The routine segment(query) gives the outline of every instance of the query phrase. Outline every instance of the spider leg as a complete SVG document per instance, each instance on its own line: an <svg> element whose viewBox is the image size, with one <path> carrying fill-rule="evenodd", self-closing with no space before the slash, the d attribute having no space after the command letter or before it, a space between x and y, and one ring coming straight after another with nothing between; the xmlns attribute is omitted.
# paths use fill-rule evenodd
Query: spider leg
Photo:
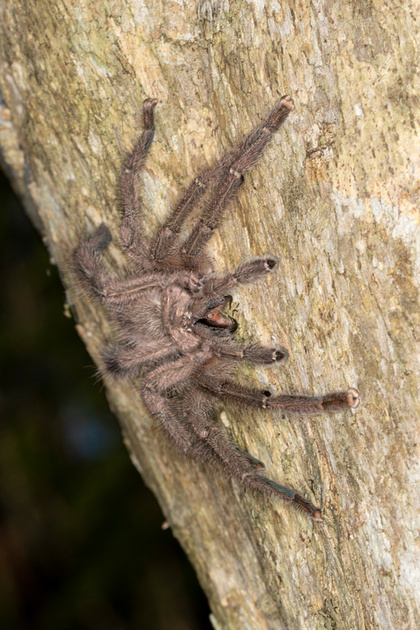
<svg viewBox="0 0 420 630"><path fill-rule="evenodd" d="M279 261L278 258L272 255L266 255L266 256L254 258L243 262L229 275L225 276L226 280L231 276L236 284L244 284L253 282L262 277L268 273L272 273L276 271L279 265Z"/></svg>
<svg viewBox="0 0 420 630"><path fill-rule="evenodd" d="M140 209L140 203L138 179L138 173L144 164L147 155L153 139L155 129L154 120L154 109L157 104L157 99L146 99L143 105L144 130L133 151L124 166L120 181L121 194L121 198L123 209L123 220L121 226L121 240L128 256L137 261L142 260L141 214Z"/></svg>
<svg viewBox="0 0 420 630"><path fill-rule="evenodd" d="M194 448L195 444L199 441L192 431L179 419L174 404L159 392L146 389L143 392L143 399L150 412L158 419L160 426L169 436L173 442L183 453L190 453Z"/></svg>
<svg viewBox="0 0 420 630"><path fill-rule="evenodd" d="M109 280L106 286L103 290L102 299L106 306L117 309L123 305L127 305L138 300L144 293L155 290L159 290L162 286L161 278L157 278L155 274L144 273L141 277L135 275L126 277L122 277L117 276Z"/></svg>
<svg viewBox="0 0 420 630"><path fill-rule="evenodd" d="M189 237L181 247L181 253L188 257L198 256L218 225L228 202L242 184L243 176L256 162L274 133L278 130L294 107L292 99L288 96L283 96L269 114L266 120L248 135L231 165L214 194L209 204Z"/></svg>
<svg viewBox="0 0 420 630"><path fill-rule="evenodd" d="M136 276L121 277L117 272L108 269L101 254L111 241L111 235L105 224L101 224L90 237L80 242L73 252L73 267L83 287L87 287L91 294L109 307L118 307L136 300L145 292L161 287L161 280L156 274L146 273L140 279Z"/></svg>
<svg viewBox="0 0 420 630"><path fill-rule="evenodd" d="M192 182L174 210L170 218L160 230L151 250L154 260L160 260L171 254L185 220L197 203L204 195L210 187L219 184L217 191L213 198L206 218L201 220L189 239L181 249L182 253L193 256L196 249L200 252L200 247L195 244L197 240L204 245L217 225L226 204L242 183L242 176L256 161L271 137L281 126L294 106L291 97L284 96L274 107L265 121L257 127L248 135L240 146L227 154L211 169L202 174Z"/></svg>
<svg viewBox="0 0 420 630"><path fill-rule="evenodd" d="M319 509L296 492L260 475L258 471L263 465L250 455L241 451L228 441L220 429L212 422L211 415L212 402L209 393L214 395L214 392L205 392L192 387L184 400L182 407L182 420L176 404L165 396L168 391L180 383L186 384L197 373L197 366L187 357L183 357L168 364L162 365L151 371L145 380L142 392L144 401L151 413L159 418L161 426L184 453L217 461L231 476L235 477L247 486L271 496L277 496L303 510L314 520L323 522Z"/></svg>
<svg viewBox="0 0 420 630"><path fill-rule="evenodd" d="M251 344L247 346L243 346L234 342L235 341L229 339L217 344L217 351L214 342L213 350L216 350L218 357L237 362L242 361L246 361L254 365L269 365L275 363L286 362L289 356L288 352L285 348L281 347L276 348L268 347L258 344Z"/></svg>
<svg viewBox="0 0 420 630"><path fill-rule="evenodd" d="M211 448L197 436L188 422L183 421L183 416L179 409L179 404L166 397L167 392L178 383L188 381L188 377L197 369L189 358L184 357L160 366L151 371L146 378L142 390L142 397L149 410L159 421L162 428L182 452L202 457L206 459L213 459Z"/></svg>
<svg viewBox="0 0 420 630"><path fill-rule="evenodd" d="M103 364L102 372L115 378L127 378L134 377L138 372L141 366L149 365L161 360L170 360L176 358L176 353L171 342L166 343L162 342L157 348L155 342L149 345L145 344L141 346L127 346L115 344L111 344L105 347L101 353Z"/></svg>
<svg viewBox="0 0 420 630"><path fill-rule="evenodd" d="M200 295L195 297L194 310L194 316L198 319L204 317L209 310L213 308L213 304L223 303L229 293L235 289L238 285L252 282L260 278L268 273L273 273L278 267L279 261L274 255L266 255L266 256L255 258L244 262L240 265L232 272L223 276L215 275L211 276L204 284Z"/></svg>
<svg viewBox="0 0 420 630"><path fill-rule="evenodd" d="M111 235L107 227L102 223L92 235L86 239L81 241L75 249L72 256L72 265L78 279L83 287L88 289L93 296L102 299L104 288L108 285L112 278L112 276L104 266L101 254L111 241Z"/></svg>
<svg viewBox="0 0 420 630"><path fill-rule="evenodd" d="M181 383L184 384L188 382L197 370L198 366L190 357L181 357L169 363L166 363L155 368L148 374L144 381L143 388L143 396L147 395L148 391L158 392L163 394Z"/></svg>
<svg viewBox="0 0 420 630"><path fill-rule="evenodd" d="M180 232L185 221L197 203L205 194L211 186L218 184L222 177L226 175L231 163L240 155L241 147L231 151L225 155L218 161L214 167L206 171L195 179L189 186L176 206L167 222L161 227L155 240L151 248L152 258L158 261L162 260L172 252Z"/></svg>
<svg viewBox="0 0 420 630"><path fill-rule="evenodd" d="M315 414L325 412L338 412L351 408L356 409L360 402L359 393L355 388L351 388L345 392L336 392L321 396L314 397L301 395L281 395L273 396L268 391L245 387L232 381L224 381L218 380L214 369L210 374L201 373L198 378L198 384L200 388L219 398L231 400L234 402L264 409L282 409L287 412L306 414Z"/></svg>
<svg viewBox="0 0 420 630"><path fill-rule="evenodd" d="M184 416L189 422L199 438L206 442L213 452L226 473L235 478L245 485L269 496L277 496L303 511L314 520L318 522L323 522L320 510L309 501L294 491L277 483L261 475L258 471L262 464L249 454L241 451L231 444L219 427L215 425L210 416L211 400L202 392L193 390L184 403Z"/></svg>
<svg viewBox="0 0 420 630"><path fill-rule="evenodd" d="M242 450L235 446L234 448L253 466L255 470L264 470L265 468L265 464L247 452Z"/></svg>

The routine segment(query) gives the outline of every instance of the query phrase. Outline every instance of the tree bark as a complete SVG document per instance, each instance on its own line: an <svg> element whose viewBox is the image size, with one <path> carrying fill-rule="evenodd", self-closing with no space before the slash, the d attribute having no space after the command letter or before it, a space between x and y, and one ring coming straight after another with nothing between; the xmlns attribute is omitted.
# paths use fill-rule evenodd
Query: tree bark
<svg viewBox="0 0 420 630"><path fill-rule="evenodd" d="M419 166L418 118L415 68L418 57L418 3L399 0L373 2L217 0L123 0L92 2L85 0L3 0L1 7L0 144L2 163L60 270L80 334L94 359L111 334L104 311L75 293L67 261L79 237L104 220L116 238L110 252L117 264L125 264L118 245L118 179L122 161L141 130L141 106L145 97L158 97L156 138L142 176L147 235L153 235L191 179L210 165L258 122L281 94L290 93L297 107L250 175L210 247L219 269L231 268L247 256L272 253L280 257L280 270L264 282L236 293L241 335L288 347L291 356L285 369L243 370L240 377L248 382L269 384L279 391L310 394L356 386L362 394L360 411L306 419L224 407L220 415L233 440L266 463L269 475L321 505L327 524L319 527L278 501L268 501L167 448L147 429L150 421L131 383L107 387L109 402L119 419L130 456L159 501L166 518L192 562L210 601L215 629L333 629L420 628L415 550L416 534L416 473L417 373L419 234L416 206Z"/></svg>

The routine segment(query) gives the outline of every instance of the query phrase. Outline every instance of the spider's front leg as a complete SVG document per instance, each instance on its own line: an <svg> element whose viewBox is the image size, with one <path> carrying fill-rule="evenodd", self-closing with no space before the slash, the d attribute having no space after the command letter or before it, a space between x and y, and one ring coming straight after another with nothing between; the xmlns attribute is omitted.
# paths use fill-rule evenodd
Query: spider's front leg
<svg viewBox="0 0 420 630"><path fill-rule="evenodd" d="M243 484L268 496L274 496L278 497L304 512L315 521L323 522L320 510L309 501L295 491L261 475L259 471L265 466L246 452L241 451L229 441L219 427L215 425L211 417L212 402L209 396L198 390L193 389L183 403L184 417L192 427L197 435L211 450L214 455L213 459L222 466L225 472L239 480Z"/></svg>
<svg viewBox="0 0 420 630"><path fill-rule="evenodd" d="M252 344L245 346L236 343L230 340L226 340L223 344L218 344L217 352L219 357L237 362L242 361L246 361L254 365L271 365L275 363L283 363L288 360L289 354L287 350L280 346L275 348L271 347L267 347L259 344Z"/></svg>
<svg viewBox="0 0 420 630"><path fill-rule="evenodd" d="M282 395L272 396L269 391L246 387L229 380L221 380L219 375L214 371L206 374L200 374L199 385L203 390L210 392L216 397L262 409L281 409L287 412L303 414L316 414L326 412L333 413L343 411L350 408L357 409L360 403L360 398L357 389L351 388L346 391L335 392L320 396L288 395Z"/></svg>

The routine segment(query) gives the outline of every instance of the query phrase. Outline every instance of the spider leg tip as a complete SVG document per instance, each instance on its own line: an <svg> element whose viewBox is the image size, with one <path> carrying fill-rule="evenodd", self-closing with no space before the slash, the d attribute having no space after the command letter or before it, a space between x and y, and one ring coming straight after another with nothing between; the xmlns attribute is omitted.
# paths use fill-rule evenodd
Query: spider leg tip
<svg viewBox="0 0 420 630"><path fill-rule="evenodd" d="M272 272L276 271L279 266L280 261L279 260L276 256L272 255L267 255L264 257L264 261L267 271Z"/></svg>
<svg viewBox="0 0 420 630"><path fill-rule="evenodd" d="M143 110L146 111L144 112L153 110L158 103L158 99L154 98L147 98L143 103Z"/></svg>
<svg viewBox="0 0 420 630"><path fill-rule="evenodd" d="M291 111L292 110L294 109L294 102L290 95L286 95L281 98L280 103L281 105Z"/></svg>
<svg viewBox="0 0 420 630"><path fill-rule="evenodd" d="M274 357L273 357L276 362L285 362L287 361L289 357L289 352L284 348L283 347L276 349L274 352Z"/></svg>
<svg viewBox="0 0 420 630"><path fill-rule="evenodd" d="M349 388L346 395L347 395L347 402L349 407L353 409L357 409L359 407L360 403L360 396L358 390L355 388Z"/></svg>
<svg viewBox="0 0 420 630"><path fill-rule="evenodd" d="M316 510L312 515L312 520L313 520L318 523L325 523L325 521L322 517L320 510Z"/></svg>

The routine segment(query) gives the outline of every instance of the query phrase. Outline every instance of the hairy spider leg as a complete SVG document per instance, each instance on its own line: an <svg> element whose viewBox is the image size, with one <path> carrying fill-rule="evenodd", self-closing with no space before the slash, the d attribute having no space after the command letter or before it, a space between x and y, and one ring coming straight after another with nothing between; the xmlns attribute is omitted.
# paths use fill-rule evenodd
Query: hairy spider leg
<svg viewBox="0 0 420 630"><path fill-rule="evenodd" d="M154 417L159 422L158 426L163 432L180 451L192 457L196 457L200 459L211 460L215 458L210 447L196 435L190 424L185 419L185 413L180 413L179 403L167 398L166 394L169 388L159 377L156 379L146 379L142 389L142 397L147 407ZM180 366L184 367L186 362L184 358L170 364L176 368ZM155 371L157 375L161 375L162 370L158 368L148 375L151 376ZM166 365L161 367L166 369Z"/></svg>
<svg viewBox="0 0 420 630"><path fill-rule="evenodd" d="M204 372L199 376L198 383L201 388L219 398L263 409L282 409L287 412L303 414L314 414L326 412L334 413L352 408L357 409L360 401L358 392L355 388L351 388L345 392L334 392L324 396L284 395L272 396L269 391L246 387L229 380L222 381L215 376L215 370L208 374Z"/></svg>
<svg viewBox="0 0 420 630"><path fill-rule="evenodd" d="M95 297L108 307L117 308L137 300L144 292L153 290L161 286L161 278L155 273L146 273L140 278L136 275L121 276L121 274L109 268L102 255L103 252L112 240L111 234L105 224L101 224L92 235L78 244L73 253L73 267L84 287Z"/></svg>
<svg viewBox="0 0 420 630"><path fill-rule="evenodd" d="M215 376L222 368L220 361L211 359L200 366L199 362L194 362L188 357L183 357L168 364L160 366L147 375L143 388L143 398L150 411L159 417L161 425L183 451L192 455L199 452L204 457L219 462L225 471L249 487L271 496L278 496L303 511L314 520L322 522L320 510L309 501L294 491L260 475L257 471L260 467L260 462L248 454L242 452L232 445L211 418L212 397L226 398L258 407L267 408L270 397L269 392L254 390L229 382L217 383ZM343 403L341 393L336 393L320 398L282 396L273 398L276 403L273 407L278 408L278 400L282 399L282 409L286 400L299 401L297 409L287 405L285 409L302 413L314 413L326 410L319 406L319 401L333 401ZM166 398L166 392L180 383L190 382L191 386L183 402L183 419L196 435L208 448L192 439L190 432L171 409L172 402ZM357 390L350 390L347 394L347 409L349 395L354 396ZM305 400L305 405L299 404Z"/></svg>
<svg viewBox="0 0 420 630"><path fill-rule="evenodd" d="M265 464L261 461L256 458L249 453L240 449L236 446L235 447L240 454L245 457L256 470L264 470L265 468Z"/></svg>
<svg viewBox="0 0 420 630"><path fill-rule="evenodd" d="M157 348L156 343L137 345L126 345L110 344L104 348L101 354L105 374L109 374L117 378L126 378L135 377L139 371L140 367L152 364L158 361L175 359L177 355L172 343L162 341Z"/></svg>
<svg viewBox="0 0 420 630"><path fill-rule="evenodd" d="M142 397L150 412L159 420L160 426L172 440L181 451L192 456L199 456L208 460L214 459L214 454L209 446L197 436L185 415L186 411L180 414L179 405L167 397L167 392L180 383L185 384L188 379L192 378L198 367L189 357L183 357L160 366L151 371L145 379L142 389Z"/></svg>
<svg viewBox="0 0 420 630"><path fill-rule="evenodd" d="M267 495L279 497L305 512L314 520L319 522L323 521L320 510L309 501L294 491L260 475L258 471L264 469L264 464L250 454L239 449L228 441L223 432L211 419L212 402L208 395L193 388L185 398L182 410L182 420L180 419L177 405L166 397L166 392L178 383L183 382L198 369L189 358L182 358L167 365L161 366L152 371L147 377L142 390L143 399L149 410L160 421L160 426L182 452L217 463L229 474L251 488Z"/></svg>
<svg viewBox="0 0 420 630"><path fill-rule="evenodd" d="M208 278L204 283L201 291L201 295L196 295L194 306L194 316L200 318L204 316L213 303L223 302L228 294L232 291L239 285L249 283L257 280L267 274L275 271L278 267L279 261L274 255L267 255L243 262L232 272L223 276L214 274Z"/></svg>
<svg viewBox="0 0 420 630"><path fill-rule="evenodd" d="M109 269L105 265L102 255L102 251L107 247L112 238L108 229L105 224L101 224L92 235L78 244L72 255L73 267L84 288L88 289L91 294L99 300L103 300L104 289L112 279L112 275Z"/></svg>
<svg viewBox="0 0 420 630"><path fill-rule="evenodd" d="M199 256L204 246L210 238L220 221L228 202L239 188L243 181L243 175L255 164L274 133L278 130L294 107L293 100L288 96L283 96L271 111L265 121L251 132L244 141L236 158L231 164L226 175L215 192L209 204L203 211L202 215L193 231L181 248L182 254L189 257Z"/></svg>
<svg viewBox="0 0 420 630"><path fill-rule="evenodd" d="M143 388L142 395L145 403L149 410L159 422L160 427L177 447L184 453L192 455L198 439L185 423L179 418L179 414L174 402L166 398L163 393L146 388Z"/></svg>
<svg viewBox="0 0 420 630"><path fill-rule="evenodd" d="M157 99L146 99L143 105L144 128L143 132L134 149L124 166L120 181L122 208L123 206L123 218L120 230L122 243L128 256L138 262L142 262L144 255L143 249L142 226L141 222L142 218L140 210L141 206L139 192L138 173L143 166L147 155L153 140L155 130L154 117L154 109L157 104Z"/></svg>
<svg viewBox="0 0 420 630"><path fill-rule="evenodd" d="M234 340L228 339L220 342L220 347L217 348L218 357L238 362L241 361L246 361L254 365L268 365L276 363L284 362L288 359L289 355L288 351L282 347L273 348L264 346L260 344L251 344L246 346L236 343Z"/></svg>
<svg viewBox="0 0 420 630"><path fill-rule="evenodd" d="M226 205L229 200L242 183L241 169L245 172L255 163L273 133L277 131L284 122L294 106L291 97L285 96L274 107L265 121L248 135L239 147L229 152L220 159L215 166L202 174L191 183L168 220L160 230L151 250L153 259L161 260L173 253L173 249L182 227L186 219L198 202L210 188L221 183L215 195L211 206L215 206L215 201L222 195L223 199L222 205ZM222 209L218 210L213 208L212 212L221 215ZM232 171L238 172L238 176L232 175ZM188 255L193 255L189 251L185 250ZM184 252L185 245L181 251Z"/></svg>
<svg viewBox="0 0 420 630"><path fill-rule="evenodd" d="M167 257L174 253L174 249L180 232L185 221L196 205L205 194L210 186L217 184L226 173L231 163L239 153L238 149L230 152L222 157L213 168L200 175L190 184L166 222L160 229L156 238L151 248L151 257L157 261L162 261Z"/></svg>
<svg viewBox="0 0 420 630"><path fill-rule="evenodd" d="M305 512L315 521L323 522L319 508L290 488L282 486L276 482L261 475L258 471L261 467L261 463L250 455L241 451L228 440L221 429L215 424L211 416L212 400L202 392L194 389L186 398L184 402L184 416L191 425L199 438L208 444L226 473L237 479L245 485L266 495L279 497Z"/></svg>

